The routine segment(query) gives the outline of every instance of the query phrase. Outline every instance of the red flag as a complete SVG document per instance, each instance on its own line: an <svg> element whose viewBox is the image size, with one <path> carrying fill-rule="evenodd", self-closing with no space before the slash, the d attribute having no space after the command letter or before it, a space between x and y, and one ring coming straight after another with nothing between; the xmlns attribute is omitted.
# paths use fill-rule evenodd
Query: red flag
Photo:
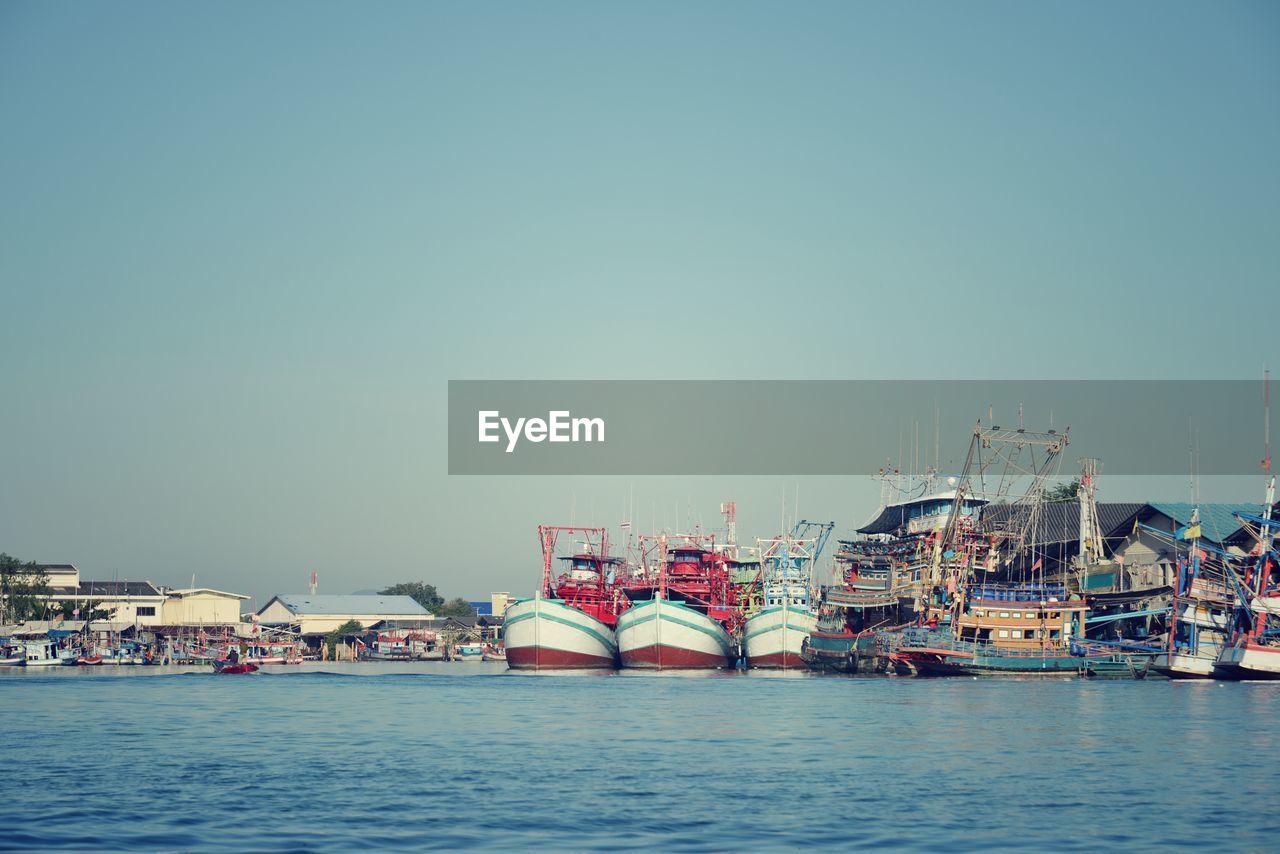
<svg viewBox="0 0 1280 854"><path fill-rule="evenodd" d="M1033 572L1041 568L1042 564L1042 559L1038 558L1032 566L1031 571Z"/></svg>

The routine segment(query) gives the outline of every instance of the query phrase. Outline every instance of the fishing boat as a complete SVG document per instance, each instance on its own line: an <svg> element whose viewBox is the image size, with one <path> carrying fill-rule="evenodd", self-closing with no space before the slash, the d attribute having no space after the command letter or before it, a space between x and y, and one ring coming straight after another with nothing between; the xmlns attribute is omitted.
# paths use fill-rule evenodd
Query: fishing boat
<svg viewBox="0 0 1280 854"><path fill-rule="evenodd" d="M977 424L950 517L933 546L933 559L923 579L927 604L922 625L904 630L890 652L890 660L900 669L919 675L1016 675L1089 674L1091 662L1098 674L1112 675L1127 663L1136 676L1133 657L1141 656L1144 676L1152 648L1118 650L1112 646L1085 641L1086 599L1078 593L1068 594L1065 582L1046 579L1045 554L1036 550L1046 483L1055 473L1069 436L1065 433L1005 429ZM977 524L970 524L955 510L963 499L997 472L1001 473L994 492L996 512L981 514ZM1015 487L1022 493L1011 501Z"/></svg>
<svg viewBox="0 0 1280 854"><path fill-rule="evenodd" d="M25 654L23 648L19 643L12 641L6 636L0 644L0 666L22 666L25 659Z"/></svg>
<svg viewBox="0 0 1280 854"><path fill-rule="evenodd" d="M454 659L460 661L474 661L478 662L483 660L485 644L477 642L457 643L454 648Z"/></svg>
<svg viewBox="0 0 1280 854"><path fill-rule="evenodd" d="M63 660L59 652L59 646L56 641L46 638L28 640L22 644L23 654L22 665L26 667L34 667L57 666L61 665Z"/></svg>
<svg viewBox="0 0 1280 854"><path fill-rule="evenodd" d="M807 523L799 523L793 535L758 541L760 559L761 607L747 618L744 630L744 642L747 666L753 668L777 668L786 669L805 666L801 654L807 640L816 627L817 615L813 608L813 568L835 523L823 525L818 539L795 536Z"/></svg>
<svg viewBox="0 0 1280 854"><path fill-rule="evenodd" d="M1188 556L1177 558L1178 574L1171 605L1171 625L1163 651L1154 658L1153 669L1171 679L1213 679L1217 660L1226 646L1231 616L1231 596L1220 573L1211 573L1208 551L1193 540Z"/></svg>
<svg viewBox="0 0 1280 854"><path fill-rule="evenodd" d="M1214 674L1220 678L1237 680L1280 679L1280 560L1276 546L1278 529L1272 515L1275 499L1275 479L1270 477L1262 515L1236 512L1236 516L1255 539L1252 564L1243 575L1232 572L1230 576L1238 599L1233 614L1231 637L1215 662Z"/></svg>
<svg viewBox="0 0 1280 854"><path fill-rule="evenodd" d="M881 503L874 515L849 538L839 540L835 556L835 572L830 584L822 585L816 623L802 652L803 661L813 670L851 673L881 669L888 665L888 651L901 639L888 636L915 622L927 603L926 579L936 560L942 573L950 571L953 557L943 556L941 534L955 512L962 530L971 530L985 500L969 494L958 496L956 477L941 480L934 469L914 477L904 477L895 470L883 469L876 475L881 484Z"/></svg>
<svg viewBox="0 0 1280 854"><path fill-rule="evenodd" d="M507 661L505 650L499 645L489 644L485 644L482 653L482 660L486 662L495 661Z"/></svg>
<svg viewBox="0 0 1280 854"><path fill-rule="evenodd" d="M1031 584L983 585L975 587L951 622L940 621L904 630L901 642L894 649L893 660L919 675L1078 674L1088 669L1084 654L1072 650L1071 639L1080 633L1087 605L1083 599L1068 600L1064 584ZM1097 656L1109 659L1111 653L1096 652Z"/></svg>
<svg viewBox="0 0 1280 854"><path fill-rule="evenodd" d="M737 665L738 647L734 635L743 625L742 609L731 576L728 558L714 548L714 538L706 535L680 535L673 546L666 536L647 538L656 549L646 552L644 581L633 581L625 590L631 604L617 619L617 644L623 668L662 669L727 669ZM647 571L652 559L656 557L659 568L655 574ZM646 581L656 575L656 583Z"/></svg>
<svg viewBox="0 0 1280 854"><path fill-rule="evenodd" d="M506 609L502 630L502 644L509 667L513 669L552 669L611 668L616 666L618 653L615 631L619 614L627 608L627 602L616 582L616 570L621 559L608 557L608 540L606 529L557 526L538 526L543 563L541 583L532 598L516 600ZM568 556L559 557L554 553L561 534L582 539L581 547ZM565 563L565 569L557 575L553 570L557 562Z"/></svg>

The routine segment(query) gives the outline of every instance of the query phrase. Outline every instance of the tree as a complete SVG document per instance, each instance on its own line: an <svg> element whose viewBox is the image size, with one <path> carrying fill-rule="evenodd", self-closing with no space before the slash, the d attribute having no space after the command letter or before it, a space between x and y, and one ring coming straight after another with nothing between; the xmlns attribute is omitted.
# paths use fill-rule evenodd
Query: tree
<svg viewBox="0 0 1280 854"><path fill-rule="evenodd" d="M415 582L404 582L393 585L379 591L379 595L403 595L411 597L423 607L429 611L435 612L438 607L444 604L444 599L439 595L436 587L421 581Z"/></svg>
<svg viewBox="0 0 1280 854"><path fill-rule="evenodd" d="M460 597L441 604L434 609L435 615L439 617L452 617L473 618L477 616L476 610L470 603Z"/></svg>
<svg viewBox="0 0 1280 854"><path fill-rule="evenodd" d="M24 562L5 553L0 553L0 622L22 622L43 616L47 606L47 598L50 592L47 573L44 567L33 561Z"/></svg>
<svg viewBox="0 0 1280 854"><path fill-rule="evenodd" d="M364 634L364 627L359 621L350 620L328 633L323 640L328 648L328 658L334 658L337 644L347 637Z"/></svg>
<svg viewBox="0 0 1280 854"><path fill-rule="evenodd" d="M1050 502L1063 502L1075 500L1077 496L1080 485L1080 479L1074 479L1070 483L1058 484L1045 491L1045 501Z"/></svg>

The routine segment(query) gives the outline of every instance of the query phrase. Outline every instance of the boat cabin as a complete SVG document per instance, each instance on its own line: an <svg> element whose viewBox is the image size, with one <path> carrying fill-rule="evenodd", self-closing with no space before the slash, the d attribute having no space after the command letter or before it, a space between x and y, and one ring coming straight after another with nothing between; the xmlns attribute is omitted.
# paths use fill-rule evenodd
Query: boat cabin
<svg viewBox="0 0 1280 854"><path fill-rule="evenodd" d="M1030 585L982 585L971 588L964 610L955 620L955 633L958 640L986 642L1002 648L1034 650L1068 648L1071 638L1078 634L1088 607L1083 600L1069 600L1063 584L1034 584Z"/></svg>

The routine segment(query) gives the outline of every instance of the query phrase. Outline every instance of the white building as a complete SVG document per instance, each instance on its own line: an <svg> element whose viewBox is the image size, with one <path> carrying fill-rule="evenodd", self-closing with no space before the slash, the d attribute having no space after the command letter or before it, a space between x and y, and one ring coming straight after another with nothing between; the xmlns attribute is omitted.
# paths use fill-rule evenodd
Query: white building
<svg viewBox="0 0 1280 854"><path fill-rule="evenodd" d="M432 619L433 615L410 597L374 594L326 595L300 594L278 594L256 613L256 620L263 625L296 627L302 635L325 634L352 620L366 627L381 621Z"/></svg>

